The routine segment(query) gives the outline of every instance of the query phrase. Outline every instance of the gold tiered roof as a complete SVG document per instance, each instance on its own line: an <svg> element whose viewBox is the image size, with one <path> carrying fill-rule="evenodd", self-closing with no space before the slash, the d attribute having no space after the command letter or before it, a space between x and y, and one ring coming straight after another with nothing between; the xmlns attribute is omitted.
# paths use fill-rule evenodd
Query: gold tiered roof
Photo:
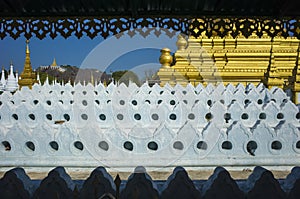
<svg viewBox="0 0 300 199"><path fill-rule="evenodd" d="M57 66L56 59L54 58L52 63L51 66Z"/></svg>
<svg viewBox="0 0 300 199"><path fill-rule="evenodd" d="M194 85L201 83L205 84L212 83L216 84L221 82L225 84L229 83L236 84L241 83L245 85L249 83L256 85L263 83L270 88L274 86L286 89L291 87L294 92L299 92L295 76L300 74L292 71L298 71L299 41L297 38L293 37L284 38L276 35L273 39L265 34L261 38L254 34L247 38L241 35L234 38L227 36L223 38L217 36L213 36L209 38L203 33L200 37L196 38L191 36L186 39L179 34L177 44L178 50L174 53L175 62L174 66L162 64L158 74L162 86L168 83L172 85L179 83L183 85L190 83Z"/></svg>
<svg viewBox="0 0 300 199"><path fill-rule="evenodd" d="M24 67L23 71L20 76L20 80L18 82L20 90L23 86L27 86L31 89L34 83L37 83L37 80L35 72L32 69L30 58L29 44L29 40L26 40L26 54Z"/></svg>

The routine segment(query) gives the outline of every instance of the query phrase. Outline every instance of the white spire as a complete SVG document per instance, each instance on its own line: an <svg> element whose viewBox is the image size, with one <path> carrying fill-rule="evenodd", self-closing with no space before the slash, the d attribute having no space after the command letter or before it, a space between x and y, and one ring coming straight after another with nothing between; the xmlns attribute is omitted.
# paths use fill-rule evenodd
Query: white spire
<svg viewBox="0 0 300 199"><path fill-rule="evenodd" d="M4 67L2 67L2 70L1 81L3 88L5 88L6 82L5 78L5 74Z"/></svg>
<svg viewBox="0 0 300 199"><path fill-rule="evenodd" d="M18 72L17 70L16 72L16 76L15 80L16 78L16 83L18 84L19 77Z"/></svg>
<svg viewBox="0 0 300 199"><path fill-rule="evenodd" d="M47 73L46 79L44 83L44 85L47 84L45 85L49 85L49 80L48 75Z"/></svg>
<svg viewBox="0 0 300 199"><path fill-rule="evenodd" d="M10 75L13 76L14 76L13 71L13 65L11 61L10 68Z"/></svg>
<svg viewBox="0 0 300 199"><path fill-rule="evenodd" d="M37 80L38 84L41 84L40 80L40 76L38 72L37 75Z"/></svg>

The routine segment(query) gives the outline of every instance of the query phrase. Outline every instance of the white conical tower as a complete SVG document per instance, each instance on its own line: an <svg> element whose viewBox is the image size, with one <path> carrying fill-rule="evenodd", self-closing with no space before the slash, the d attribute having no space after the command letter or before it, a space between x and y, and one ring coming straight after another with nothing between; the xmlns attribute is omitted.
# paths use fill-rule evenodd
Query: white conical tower
<svg viewBox="0 0 300 199"><path fill-rule="evenodd" d="M18 85L16 81L16 79L13 72L13 65L11 61L10 68L10 72L7 79L6 83L6 87L5 90L12 92L16 91L18 89Z"/></svg>
<svg viewBox="0 0 300 199"><path fill-rule="evenodd" d="M5 78L5 74L4 67L2 67L2 73L0 83L0 90L3 90L1 91L5 90L6 82Z"/></svg>
<svg viewBox="0 0 300 199"><path fill-rule="evenodd" d="M4 67L2 67L2 73L0 81L0 91L4 91L5 89L5 78L4 71Z"/></svg>
<svg viewBox="0 0 300 199"><path fill-rule="evenodd" d="M40 76L38 72L37 75L37 80L38 84L41 84L40 80Z"/></svg>
<svg viewBox="0 0 300 199"><path fill-rule="evenodd" d="M18 76L18 71L16 69L16 82L18 86L19 74Z"/></svg>
<svg viewBox="0 0 300 199"><path fill-rule="evenodd" d="M49 85L49 78L47 74L46 79L44 82L44 85Z"/></svg>

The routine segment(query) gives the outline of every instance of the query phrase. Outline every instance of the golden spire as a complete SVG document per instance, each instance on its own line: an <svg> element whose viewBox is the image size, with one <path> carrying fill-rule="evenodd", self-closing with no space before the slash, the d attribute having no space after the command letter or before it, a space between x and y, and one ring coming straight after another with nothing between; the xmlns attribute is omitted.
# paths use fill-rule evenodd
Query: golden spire
<svg viewBox="0 0 300 199"><path fill-rule="evenodd" d="M24 67L23 71L20 76L21 78L18 83L19 83L20 90L23 86L27 86L31 89L34 83L37 83L36 74L33 72L30 59L29 42L29 40L26 40L26 55L25 60Z"/></svg>
<svg viewBox="0 0 300 199"><path fill-rule="evenodd" d="M26 40L26 54L30 54L29 47L29 40Z"/></svg>
<svg viewBox="0 0 300 199"><path fill-rule="evenodd" d="M51 65L52 66L57 66L56 59L54 57L53 62Z"/></svg>

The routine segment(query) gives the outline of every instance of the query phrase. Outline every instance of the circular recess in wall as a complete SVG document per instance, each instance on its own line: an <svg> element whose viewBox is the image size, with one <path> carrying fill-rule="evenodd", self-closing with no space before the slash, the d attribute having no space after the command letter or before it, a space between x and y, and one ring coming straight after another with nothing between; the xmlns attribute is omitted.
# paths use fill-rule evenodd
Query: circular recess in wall
<svg viewBox="0 0 300 199"><path fill-rule="evenodd" d="M108 151L109 150L109 146L107 142L105 141L100 141L98 145L99 147L100 148L105 151Z"/></svg>
<svg viewBox="0 0 300 199"><path fill-rule="evenodd" d="M81 118L84 120L88 120L88 115L86 114L81 114Z"/></svg>
<svg viewBox="0 0 300 199"><path fill-rule="evenodd" d="M180 141L175 141L173 144L173 148L177 150L183 150L184 148L184 146L182 142Z"/></svg>
<svg viewBox="0 0 300 199"><path fill-rule="evenodd" d="M40 102L37 100L33 100L33 104L36 105Z"/></svg>
<svg viewBox="0 0 300 199"><path fill-rule="evenodd" d="M208 146L206 142L204 141L199 141L197 144L197 149L202 150L207 150Z"/></svg>
<svg viewBox="0 0 300 199"><path fill-rule="evenodd" d="M35 115L31 113L31 114L28 115L28 116L31 120L35 120Z"/></svg>
<svg viewBox="0 0 300 199"><path fill-rule="evenodd" d="M298 153L300 153L300 140L296 140L298 141L294 142L293 146L293 150Z"/></svg>
<svg viewBox="0 0 300 199"><path fill-rule="evenodd" d="M207 100L207 105L211 107L212 105L212 100Z"/></svg>
<svg viewBox="0 0 300 199"><path fill-rule="evenodd" d="M172 106L176 104L175 100L170 100L170 105L172 105Z"/></svg>
<svg viewBox="0 0 300 199"><path fill-rule="evenodd" d="M205 117L206 120L209 121L212 119L213 119L213 117L212 112L211 114L210 112L206 114Z"/></svg>
<svg viewBox="0 0 300 199"><path fill-rule="evenodd" d="M52 101L48 100L46 101L47 105L51 106L51 102Z"/></svg>
<svg viewBox="0 0 300 199"><path fill-rule="evenodd" d="M152 141L150 141L147 146L148 148L149 149L154 151L158 150L158 144L156 142Z"/></svg>
<svg viewBox="0 0 300 199"><path fill-rule="evenodd" d="M75 141L74 144L73 144L76 149L80 151L83 151L84 147L85 146L81 143L83 142L77 141Z"/></svg>
<svg viewBox="0 0 300 199"><path fill-rule="evenodd" d="M243 113L241 116L242 121L243 120L245 120L249 119L249 117L247 113Z"/></svg>
<svg viewBox="0 0 300 199"><path fill-rule="evenodd" d="M258 99L257 102L257 104L261 105L262 103L263 105L263 100L262 99Z"/></svg>
<svg viewBox="0 0 300 199"><path fill-rule="evenodd" d="M151 115L151 118L154 120L158 120L159 118L158 114L155 113Z"/></svg>
<svg viewBox="0 0 300 199"><path fill-rule="evenodd" d="M169 115L169 119L172 120L176 120L177 117L176 114L173 113Z"/></svg>
<svg viewBox="0 0 300 199"><path fill-rule="evenodd" d="M52 119L52 115L50 114L46 114L46 118L51 121Z"/></svg>
<svg viewBox="0 0 300 199"><path fill-rule="evenodd" d="M138 114L134 114L134 119L137 120L141 120L141 115L137 113Z"/></svg>
<svg viewBox="0 0 300 199"><path fill-rule="evenodd" d="M300 117L300 113L299 111L296 115L296 119L298 119L299 121Z"/></svg>
<svg viewBox="0 0 300 199"><path fill-rule="evenodd" d="M281 150L282 148L282 143L280 141L276 140L272 142L271 145L271 149L276 150Z"/></svg>
<svg viewBox="0 0 300 199"><path fill-rule="evenodd" d="M247 143L246 148L246 149L248 153L249 154L253 156L255 156L255 152L258 147L257 142L252 140L251 140Z"/></svg>
<svg viewBox="0 0 300 199"><path fill-rule="evenodd" d="M120 100L119 103L121 105L125 105L125 101L124 100Z"/></svg>
<svg viewBox="0 0 300 199"><path fill-rule="evenodd" d="M64 114L63 116L66 121L69 121L70 119L70 115L68 114Z"/></svg>
<svg viewBox="0 0 300 199"><path fill-rule="evenodd" d="M106 115L104 114L100 114L99 117L100 120L105 121L106 119Z"/></svg>
<svg viewBox="0 0 300 199"><path fill-rule="evenodd" d="M129 151L133 151L133 146L132 142L128 141L126 141L126 143L125 141L123 145L124 149L125 149Z"/></svg>
<svg viewBox="0 0 300 199"><path fill-rule="evenodd" d="M117 119L119 120L123 120L124 118L123 114L117 114Z"/></svg>
<svg viewBox="0 0 300 199"><path fill-rule="evenodd" d="M88 104L86 100L83 100L82 103L83 106L87 106Z"/></svg>
<svg viewBox="0 0 300 199"><path fill-rule="evenodd" d="M261 120L265 120L266 118L266 113L263 112L259 114L259 119Z"/></svg>
<svg viewBox="0 0 300 199"><path fill-rule="evenodd" d="M11 146L10 142L6 141L2 141L1 144L3 148L3 151L11 151Z"/></svg>
<svg viewBox="0 0 300 199"><path fill-rule="evenodd" d="M56 141L53 141L49 142L49 145L53 151L58 151L59 147L58 143Z"/></svg>
<svg viewBox="0 0 300 199"><path fill-rule="evenodd" d="M195 115L193 113L189 113L188 116L189 121L190 120L194 120L195 119Z"/></svg>
<svg viewBox="0 0 300 199"><path fill-rule="evenodd" d="M231 118L231 114L229 113L225 113L224 116L225 122L228 123Z"/></svg>
<svg viewBox="0 0 300 199"><path fill-rule="evenodd" d="M284 119L284 114L282 113L278 113L277 115L277 119L281 120Z"/></svg>
<svg viewBox="0 0 300 199"><path fill-rule="evenodd" d="M245 105L249 104L251 101L249 99L245 99L244 102Z"/></svg>
<svg viewBox="0 0 300 199"><path fill-rule="evenodd" d="M31 141L27 141L25 144L26 148L31 151L34 152L35 150L35 144Z"/></svg>
<svg viewBox="0 0 300 199"><path fill-rule="evenodd" d="M231 150L232 148L233 147L231 142L229 141L224 141L222 144L222 149L227 150Z"/></svg>
<svg viewBox="0 0 300 199"><path fill-rule="evenodd" d="M18 115L16 114L12 114L12 117L16 120L18 120Z"/></svg>
<svg viewBox="0 0 300 199"><path fill-rule="evenodd" d="M132 102L132 105L136 106L137 105L137 101L136 100L132 100L131 104Z"/></svg>

